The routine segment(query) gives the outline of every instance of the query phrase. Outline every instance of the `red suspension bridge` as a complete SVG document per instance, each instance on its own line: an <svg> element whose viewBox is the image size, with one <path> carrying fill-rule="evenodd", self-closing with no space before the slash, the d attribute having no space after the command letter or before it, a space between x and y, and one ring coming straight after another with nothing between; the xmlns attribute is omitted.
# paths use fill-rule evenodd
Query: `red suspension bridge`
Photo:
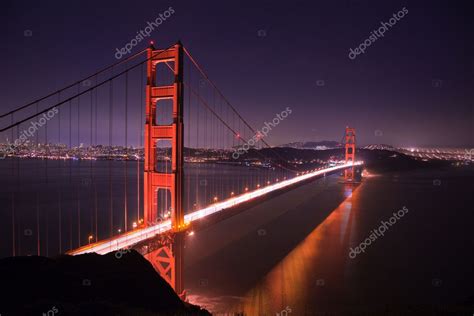
<svg viewBox="0 0 474 316"><path fill-rule="evenodd" d="M344 171L345 181L354 181L355 168L362 163L355 161L355 129L346 127L344 138L345 157L329 165L320 161L303 163L279 152L269 145L262 133L250 125L209 78L203 69L180 42L165 49L156 49L152 46L55 92L1 115L2 127L1 132L7 144L3 146L2 172L10 174L2 194L2 208L11 210L2 215L2 240L10 240L10 255L32 254L47 255L66 252L75 255L91 252L102 254L134 248L144 255L179 294L184 296L183 263L184 242L194 221L250 203L275 192L333 172ZM7 253L5 242L1 250Z"/></svg>

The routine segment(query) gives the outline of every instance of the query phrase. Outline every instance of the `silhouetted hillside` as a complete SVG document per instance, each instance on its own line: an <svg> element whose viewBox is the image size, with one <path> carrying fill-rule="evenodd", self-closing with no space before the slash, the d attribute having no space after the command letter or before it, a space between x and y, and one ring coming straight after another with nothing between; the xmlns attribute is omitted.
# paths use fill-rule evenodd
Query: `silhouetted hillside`
<svg viewBox="0 0 474 316"><path fill-rule="evenodd" d="M56 315L210 315L207 311L203 310L196 306L182 302L169 285L159 275L148 261L135 251L125 254L118 260L113 252L103 256L95 254L89 254L77 256L63 256L53 259L38 256L5 258L0 261L0 273L2 296L0 307L0 314L5 315Z"/></svg>
<svg viewBox="0 0 474 316"><path fill-rule="evenodd" d="M366 168L372 169L373 171L382 172L399 171L422 168L444 167L449 165L450 163L446 161L424 161L415 159L412 157L399 153L387 150L380 150L358 149L356 152L356 156L357 160L363 160L365 164Z"/></svg>
<svg viewBox="0 0 474 316"><path fill-rule="evenodd" d="M450 163L447 161L422 161L403 154L387 150L371 150L358 148L356 151L356 160L364 160L365 167L373 169L375 171L397 171L421 168L440 167L448 166ZM344 149L342 148L323 150L318 150L300 149L285 147L278 147L274 148L265 148L258 151L251 149L247 154L242 155L241 159L258 159L263 157L267 157L275 161L288 160L286 161L297 160L305 161L318 160L326 161L332 158L338 160L344 160Z"/></svg>

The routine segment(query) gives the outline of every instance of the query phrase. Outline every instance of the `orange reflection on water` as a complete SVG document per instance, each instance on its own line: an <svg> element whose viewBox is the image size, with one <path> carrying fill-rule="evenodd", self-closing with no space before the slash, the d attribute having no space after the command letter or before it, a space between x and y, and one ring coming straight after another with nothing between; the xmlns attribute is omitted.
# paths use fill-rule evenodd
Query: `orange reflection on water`
<svg viewBox="0 0 474 316"><path fill-rule="evenodd" d="M355 226L353 206L357 199L357 189L349 185L346 188L346 199L319 225L260 281L254 288L247 293L241 303L231 308L232 312L243 311L245 315L274 315L288 308L292 310L291 315L303 315L307 312L314 312L315 304L319 305L318 301L321 300L321 304L329 304L331 299L341 289L349 261L348 252L350 239L354 234Z"/></svg>

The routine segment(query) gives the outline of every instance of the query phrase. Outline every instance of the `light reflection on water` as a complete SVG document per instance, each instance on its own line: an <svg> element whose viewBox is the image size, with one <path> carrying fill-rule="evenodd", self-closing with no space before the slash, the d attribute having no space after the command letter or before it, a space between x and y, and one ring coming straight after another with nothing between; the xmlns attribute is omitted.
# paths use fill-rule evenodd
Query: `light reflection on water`
<svg viewBox="0 0 474 316"><path fill-rule="evenodd" d="M423 311L446 305L454 311L466 308L473 298L474 258L472 251L472 225L474 214L466 205L472 205L473 190L472 181L474 170L469 169L427 170L422 169L396 174L398 181L393 182L393 173L367 179L353 190L339 185L325 187L323 194L314 194L318 186L305 186L287 193L266 206L266 212L253 208L254 215L243 213L244 219L229 221L223 229L213 228L211 236L225 236L227 229L234 237L225 250L223 246L214 251L214 255L194 266L188 280L212 276L212 284L207 287L189 286L190 293L199 294L198 298L212 298L205 307L217 315L221 312L227 312L231 315L341 315L361 315L402 314L414 306ZM349 259L350 249L364 240L372 230L404 205L410 209L410 216L395 226L358 259ZM265 238L253 238L239 226L254 220L262 220L263 214L271 218L264 224L269 233ZM441 186L433 185L433 179L443 179ZM285 210L273 217L268 215L280 209ZM208 237L209 248L216 247ZM279 229L281 233L274 235L270 233ZM288 306L292 313L284 313Z"/></svg>
<svg viewBox="0 0 474 316"><path fill-rule="evenodd" d="M348 185L345 189L347 198L319 225L296 247L282 260L252 289L246 294L244 299L230 308L227 312L242 312L246 315L273 315L290 307L293 315L302 315L306 312L314 312L315 303L324 301L324 297L318 295L329 292L337 291L344 278L344 274L349 263L347 252L350 236L354 236L353 231L355 226L352 205L357 199L357 190ZM334 243L337 239L340 243Z"/></svg>

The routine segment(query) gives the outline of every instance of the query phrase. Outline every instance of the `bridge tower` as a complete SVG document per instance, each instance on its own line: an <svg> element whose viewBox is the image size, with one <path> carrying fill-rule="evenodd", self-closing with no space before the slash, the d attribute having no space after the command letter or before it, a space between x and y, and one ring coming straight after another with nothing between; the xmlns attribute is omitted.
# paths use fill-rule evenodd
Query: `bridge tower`
<svg viewBox="0 0 474 316"><path fill-rule="evenodd" d="M170 205L172 232L169 237L165 239L152 251L144 255L165 280L172 286L178 295L184 295L183 280L183 264L184 232L185 226L182 200L183 194L183 68L183 45L179 42L172 47L165 50L157 50L151 45L147 50L147 80L145 101L146 114L144 140L144 154L145 158L144 167L144 226L150 226L157 222L158 216L158 205L161 205L159 190L163 190L170 199ZM171 143L171 161L164 161L165 165L170 163L170 168L164 172L159 167L157 159L157 143L164 140ZM156 115L160 100L172 100L172 123L168 125L158 125ZM165 63L174 71L174 81L172 85L164 86L157 86L157 78L165 75L156 70L159 63Z"/></svg>
<svg viewBox="0 0 474 316"><path fill-rule="evenodd" d="M355 130L354 128L346 127L344 141L345 139L345 161L346 163L351 162L355 162L355 157L356 141ZM350 182L354 180L355 171L354 173L354 166L353 166L350 168L345 169L344 177L345 181Z"/></svg>

